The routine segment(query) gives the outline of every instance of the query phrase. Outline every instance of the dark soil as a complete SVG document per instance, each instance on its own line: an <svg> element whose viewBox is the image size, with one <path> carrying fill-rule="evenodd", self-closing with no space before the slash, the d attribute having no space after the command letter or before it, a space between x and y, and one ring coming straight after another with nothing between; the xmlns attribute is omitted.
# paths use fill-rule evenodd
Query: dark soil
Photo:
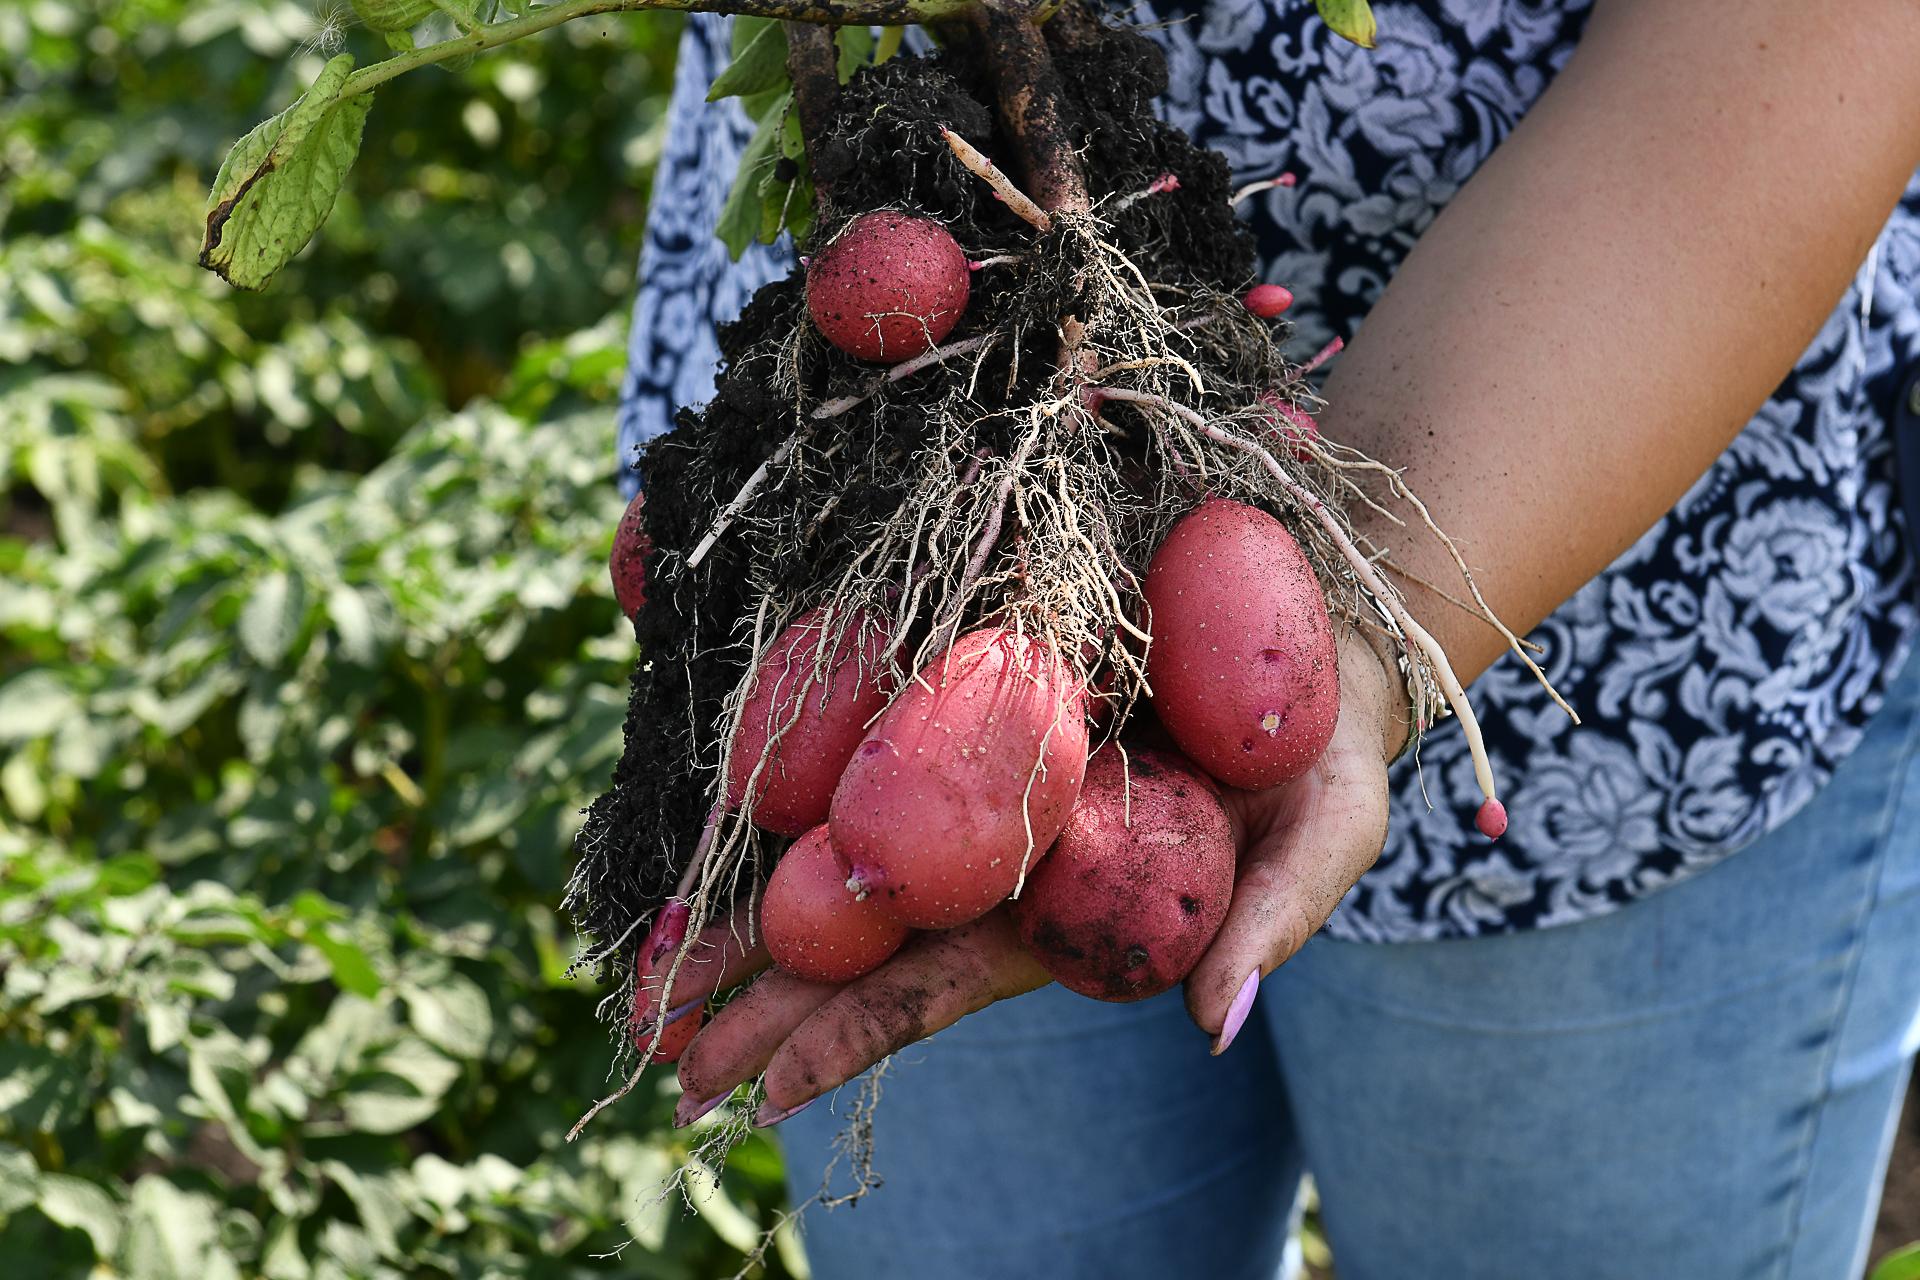
<svg viewBox="0 0 1920 1280"><path fill-rule="evenodd" d="M928 417L956 395L956 377L935 369L895 384L869 406L833 422L843 438L820 475L777 474L759 499L774 511L809 498L782 485L829 486L840 498L778 555L753 555L751 539L723 536L695 572L682 571L685 558L751 473L804 423L798 407L869 387L876 372L829 348L805 323L803 280L799 274L764 288L720 338L724 358L713 402L681 413L675 430L649 446L642 460L649 537L648 601L634 623L643 656L633 675L624 750L609 791L592 804L579 842L572 908L579 926L598 939L615 937L673 892L711 806L723 700L745 673L756 602L763 593L793 599L833 580L869 529L906 499L907 460L924 446ZM927 58L900 58L861 72L839 93L831 136L815 150L834 205L822 220L822 238L854 214L877 208L911 209L942 221L973 259L1017 251L1025 264L976 272L967 314L949 341L985 331L1021 336L994 347L971 378L967 415L981 448L1007 449L1014 416L993 411L1030 403L1053 373L1061 317L1076 314L1083 244L1060 232L1038 237L957 161L938 132L945 125L997 158L1014 154L996 129L982 70L971 47L960 43ZM1081 39L1055 41L1074 134L1094 201L1141 191L1163 173L1178 176L1178 190L1107 210L1112 239L1151 280L1202 295L1238 293L1254 270L1253 244L1231 213L1227 163L1151 116L1150 103L1167 82L1163 59L1151 44L1133 33L1080 27ZM1254 388L1275 385L1275 359L1267 343L1228 343L1209 344L1209 377ZM624 977L632 958L613 956L613 976ZM797 372L800 392L773 389Z"/></svg>

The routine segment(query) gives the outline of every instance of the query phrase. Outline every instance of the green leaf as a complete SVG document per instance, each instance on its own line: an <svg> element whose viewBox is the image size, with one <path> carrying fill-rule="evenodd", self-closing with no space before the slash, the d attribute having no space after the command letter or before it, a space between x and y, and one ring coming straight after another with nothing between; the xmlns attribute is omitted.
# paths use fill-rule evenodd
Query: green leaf
<svg viewBox="0 0 1920 1280"><path fill-rule="evenodd" d="M285 571L275 571L261 579L242 610L238 625L238 637L245 651L263 667L274 667L285 657L299 631L305 612L304 582Z"/></svg>
<svg viewBox="0 0 1920 1280"><path fill-rule="evenodd" d="M786 60L788 48L784 29L779 23L767 21L750 30L745 47L739 47L726 67L713 79L706 100L712 102L735 96L748 96L783 87L788 83ZM742 19L736 19L735 40L739 42Z"/></svg>
<svg viewBox="0 0 1920 1280"><path fill-rule="evenodd" d="M1883 1258L1871 1274L1869 1280L1920 1280L1920 1241L1897 1250Z"/></svg>
<svg viewBox="0 0 1920 1280"><path fill-rule="evenodd" d="M340 1100L345 1119L354 1130L377 1134L403 1133L428 1119L439 1110L443 1096L460 1075L460 1067L419 1040L408 1038L385 1050L372 1064L375 1073L358 1079Z"/></svg>
<svg viewBox="0 0 1920 1280"><path fill-rule="evenodd" d="M202 1194L183 1192L159 1174L147 1174L138 1180L132 1190L121 1263L123 1273L146 1280L225 1280L238 1274L229 1255L221 1249L214 1200Z"/></svg>
<svg viewBox="0 0 1920 1280"><path fill-rule="evenodd" d="M457 972L448 972L430 984L407 983L400 986L399 991L413 1026L428 1042L457 1059L474 1060L483 1058L493 1033L492 1009L485 991L471 979Z"/></svg>
<svg viewBox="0 0 1920 1280"><path fill-rule="evenodd" d="M25 672L0 686L0 743L16 744L49 735L79 711L79 701L52 671L34 670Z"/></svg>
<svg viewBox="0 0 1920 1280"><path fill-rule="evenodd" d="M871 29L864 26L850 25L838 28L835 34L835 41L838 51L838 78L844 85L856 70L867 64L872 55L874 42Z"/></svg>
<svg viewBox="0 0 1920 1280"><path fill-rule="evenodd" d="M328 594L327 611L338 637L341 656L349 663L362 666L371 665L378 653L376 630L372 615L364 596L354 587L341 583L335 585Z"/></svg>
<svg viewBox="0 0 1920 1280"><path fill-rule="evenodd" d="M1316 7L1322 20L1337 34L1364 48L1372 49L1375 45L1376 22L1368 0L1316 0Z"/></svg>
<svg viewBox="0 0 1920 1280"><path fill-rule="evenodd" d="M7 1215L33 1204L36 1198L40 1175L32 1156L18 1147L8 1144L0 1144L0 1216Z"/></svg>
<svg viewBox="0 0 1920 1280"><path fill-rule="evenodd" d="M750 44L767 28L780 26L777 19L742 14L732 19L729 59L737 59Z"/></svg>
<svg viewBox="0 0 1920 1280"><path fill-rule="evenodd" d="M781 152L784 157L798 164L804 164L806 159L805 140L797 111L787 111L782 114L783 122L779 139Z"/></svg>
<svg viewBox="0 0 1920 1280"><path fill-rule="evenodd" d="M308 930L302 939L323 953L329 963L335 984L344 991L369 999L378 994L384 984L365 951L354 943L338 937L322 926Z"/></svg>
<svg viewBox="0 0 1920 1280"><path fill-rule="evenodd" d="M767 168L773 163L783 111L770 113L763 119L742 155L738 172L716 227L716 233L736 260L759 232L761 213L760 182Z"/></svg>
<svg viewBox="0 0 1920 1280"><path fill-rule="evenodd" d="M383 1174L364 1172L338 1160L324 1160L318 1165L322 1173L341 1187L352 1203L369 1240L379 1255L391 1261L404 1261L399 1232L410 1222L411 1216L399 1189L406 1182L405 1174Z"/></svg>
<svg viewBox="0 0 1920 1280"><path fill-rule="evenodd" d="M62 1226L84 1231L93 1243L96 1256L101 1260L112 1259L119 1249L123 1208L105 1189L84 1179L57 1173L43 1173L37 1207L46 1217Z"/></svg>
<svg viewBox="0 0 1920 1280"><path fill-rule="evenodd" d="M903 41L905 28L901 26L887 26L882 28L875 48L872 60L875 65L885 63L898 53Z"/></svg>
<svg viewBox="0 0 1920 1280"><path fill-rule="evenodd" d="M344 53L329 60L307 92L285 111L256 127L231 149L210 191L200 263L237 287L260 290L310 240L329 215L356 155L372 98L364 93L343 101L339 95L354 64L353 56Z"/></svg>

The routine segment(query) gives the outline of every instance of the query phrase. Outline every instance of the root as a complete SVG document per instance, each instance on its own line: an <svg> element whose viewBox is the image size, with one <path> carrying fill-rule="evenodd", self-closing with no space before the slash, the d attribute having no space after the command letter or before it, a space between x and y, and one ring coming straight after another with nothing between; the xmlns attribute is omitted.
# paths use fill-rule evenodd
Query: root
<svg viewBox="0 0 1920 1280"><path fill-rule="evenodd" d="M1052 230L1052 219L1038 204L1023 192L986 156L957 134L944 128L940 132L950 148L965 167L988 184L1008 209L1039 231L1046 232Z"/></svg>

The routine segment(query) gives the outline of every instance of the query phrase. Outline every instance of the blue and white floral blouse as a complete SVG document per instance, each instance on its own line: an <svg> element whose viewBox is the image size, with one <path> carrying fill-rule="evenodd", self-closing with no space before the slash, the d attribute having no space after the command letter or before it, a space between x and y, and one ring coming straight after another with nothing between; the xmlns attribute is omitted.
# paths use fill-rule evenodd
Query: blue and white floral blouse
<svg viewBox="0 0 1920 1280"><path fill-rule="evenodd" d="M1568 923L1601 914L1698 871L1783 823L1813 795L1857 742L1919 623L1888 423L1897 397L1920 365L1920 178L1916 180L1840 305L1777 393L1672 512L1537 629L1549 675L1587 721L1576 730L1516 662L1499 662L1472 689L1513 822L1505 838L1490 844L1472 828L1478 797L1462 735L1448 726L1428 736L1418 759L1397 765L1388 845L1327 926L1335 937L1395 941L1467 936ZM1267 279L1293 289L1298 356L1354 329L1418 236L1563 66L1579 38L1591 0L1453 0L1377 4L1379 47L1367 52L1332 36L1304 0L1172 0L1160 16L1188 18L1154 30L1173 70L1164 115L1228 158L1243 183L1289 170L1300 180L1248 204ZM674 407L711 396L716 322L735 316L755 288L789 269L789 247L756 248L734 265L711 232L750 128L732 104L709 108L702 99L728 48L727 19L694 14L682 44L669 135L644 248L620 430L622 457L668 427Z"/></svg>

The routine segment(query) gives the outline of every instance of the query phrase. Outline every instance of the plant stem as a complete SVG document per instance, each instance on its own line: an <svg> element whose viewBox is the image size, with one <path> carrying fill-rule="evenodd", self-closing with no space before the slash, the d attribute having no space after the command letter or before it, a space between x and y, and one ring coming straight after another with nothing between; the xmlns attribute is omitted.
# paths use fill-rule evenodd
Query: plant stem
<svg viewBox="0 0 1920 1280"><path fill-rule="evenodd" d="M793 94L794 107L799 120L820 211L825 216L830 199L831 175L823 167L821 150L832 129L839 98L838 53L833 33L819 26L789 19L784 25L788 45L787 66Z"/></svg>
<svg viewBox="0 0 1920 1280"><path fill-rule="evenodd" d="M483 26L468 34L403 53L355 71L346 80L338 97L343 100L363 94L408 71L454 58L480 53L581 17L620 12L666 10L747 15L832 26L924 24L948 19L974 10L976 0L560 0L508 21Z"/></svg>
<svg viewBox="0 0 1920 1280"><path fill-rule="evenodd" d="M1063 86L1032 12L989 3L975 13L1002 127L1017 149L1026 189L1040 208L1050 213L1083 213L1089 206L1089 197L1062 108Z"/></svg>

